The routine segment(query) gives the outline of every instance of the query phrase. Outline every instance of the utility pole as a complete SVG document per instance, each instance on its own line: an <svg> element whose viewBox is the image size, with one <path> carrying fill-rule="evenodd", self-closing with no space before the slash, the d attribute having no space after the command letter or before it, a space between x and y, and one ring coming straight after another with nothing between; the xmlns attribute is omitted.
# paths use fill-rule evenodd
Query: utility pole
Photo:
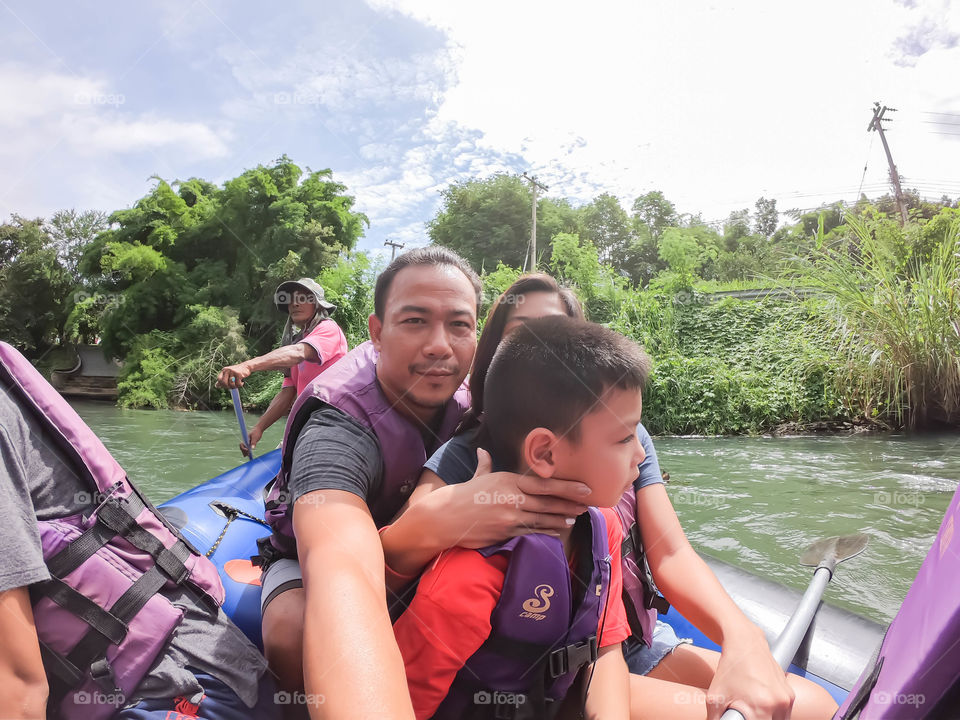
<svg viewBox="0 0 960 720"><path fill-rule="evenodd" d="M394 260L397 249L402 249L405 245L402 243L398 243L388 240L383 242L385 246L391 246L391 262Z"/></svg>
<svg viewBox="0 0 960 720"><path fill-rule="evenodd" d="M879 102L874 102L874 114L867 131L876 131L879 135L888 161L890 177L894 187L897 204L900 211L902 226L908 222L908 216L906 204L900 184L898 172L893 160L884 132L882 122L889 119L883 117L886 112L896 112L896 108L882 107Z"/></svg>
<svg viewBox="0 0 960 720"><path fill-rule="evenodd" d="M536 271L536 229L537 201L538 189L546 191L550 188L538 182L536 178L529 176L524 172L521 176L531 184L533 194L532 203L532 218L530 248L530 263L531 271Z"/></svg>

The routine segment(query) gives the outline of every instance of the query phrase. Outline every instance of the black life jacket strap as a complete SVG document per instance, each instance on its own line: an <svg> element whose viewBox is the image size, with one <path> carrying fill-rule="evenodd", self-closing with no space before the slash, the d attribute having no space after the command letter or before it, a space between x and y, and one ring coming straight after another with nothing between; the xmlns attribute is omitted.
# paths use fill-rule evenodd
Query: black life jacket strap
<svg viewBox="0 0 960 720"><path fill-rule="evenodd" d="M638 523L633 522L623 540L621 546L621 558L633 552L638 567L641 572L640 579L644 587L644 603L646 609L656 609L659 614L666 614L669 610L670 604L660 593L655 583L644 551Z"/></svg>
<svg viewBox="0 0 960 720"><path fill-rule="evenodd" d="M107 544L114 535L113 531L99 523L95 523L55 555L47 563L47 568L52 576L62 578L74 571L90 558L100 549Z"/></svg>
<svg viewBox="0 0 960 720"><path fill-rule="evenodd" d="M155 563L175 585L181 585L191 573L185 564L191 555L189 547L179 539L169 548L165 547L161 541L136 523L136 518L146 507L136 496L132 495L120 501L107 501L98 511L98 520L131 543L134 547L147 553L153 558Z"/></svg>
<svg viewBox="0 0 960 720"><path fill-rule="evenodd" d="M127 624L132 619L166 582L166 578L156 567L152 567L132 584L110 608L110 612ZM112 680L112 672L105 660L106 649L113 643L100 633L91 630L82 638L68 655L66 660L78 668L90 667L98 663L100 677L97 677L97 668L92 667L94 677L106 687Z"/></svg>
<svg viewBox="0 0 960 720"><path fill-rule="evenodd" d="M37 585L34 591L37 595L44 596L82 620L109 643L118 644L123 640L126 635L128 627L123 618L117 616L114 612L106 610L58 578L54 577L49 580Z"/></svg>

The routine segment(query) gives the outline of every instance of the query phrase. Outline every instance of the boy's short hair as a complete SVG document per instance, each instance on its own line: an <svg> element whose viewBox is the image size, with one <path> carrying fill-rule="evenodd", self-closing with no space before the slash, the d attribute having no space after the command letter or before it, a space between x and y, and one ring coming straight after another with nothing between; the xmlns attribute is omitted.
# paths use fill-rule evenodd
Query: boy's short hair
<svg viewBox="0 0 960 720"><path fill-rule="evenodd" d="M452 250L439 245L429 245L424 247L413 249L398 256L383 270L377 278L374 291L374 314L382 320L384 316L386 299L395 276L404 268L416 266L440 266L445 265L454 267L461 271L473 287L476 297L476 305L478 314L481 301L481 283L479 278L466 260Z"/></svg>
<svg viewBox="0 0 960 720"><path fill-rule="evenodd" d="M579 438L579 425L582 419L596 408L605 392L611 389L643 390L652 364L648 355L632 340L599 325L562 316L551 316L528 321L503 340L490 365L484 391L484 433L492 454L503 467L516 470L519 465L519 450L522 439L533 429L543 427L574 441Z"/></svg>

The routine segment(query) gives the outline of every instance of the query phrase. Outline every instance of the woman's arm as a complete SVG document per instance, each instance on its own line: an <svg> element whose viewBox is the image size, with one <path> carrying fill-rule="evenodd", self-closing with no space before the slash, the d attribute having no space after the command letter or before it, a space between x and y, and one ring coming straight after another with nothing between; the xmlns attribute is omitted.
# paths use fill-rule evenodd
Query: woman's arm
<svg viewBox="0 0 960 720"><path fill-rule="evenodd" d="M230 387L230 378L236 378L235 387L243 387L243 380L253 372L268 370L281 370L289 368L305 360L315 362L319 359L316 351L310 344L301 342L291 345L283 346L264 355L249 359L235 365L224 367L219 374L217 384L223 387Z"/></svg>
<svg viewBox="0 0 960 720"><path fill-rule="evenodd" d="M478 548L501 542L517 535L539 532L555 532L569 527L575 517L586 510L584 503L591 490L582 483L502 472L491 473L489 455L481 448L476 474L467 482L447 486L435 473L428 470L424 472L408 506L390 526L382 529L380 535L388 568L400 577L387 579L392 588L419 574L428 563L442 551L455 546Z"/></svg>
<svg viewBox="0 0 960 720"><path fill-rule="evenodd" d="M747 618L732 600L708 566L689 544L663 485L656 483L637 491L637 513L643 544L652 573L659 589L676 609L722 648L720 663L708 693L708 717L717 718L732 702L746 717L786 717L793 702L793 694L782 671L773 660L763 632Z"/></svg>
<svg viewBox="0 0 960 720"><path fill-rule="evenodd" d="M630 688L629 671L623 656L621 645L617 643L600 649L597 660L594 665L585 703L586 717L591 720L602 720L615 719L627 720L630 716Z"/></svg>
<svg viewBox="0 0 960 720"><path fill-rule="evenodd" d="M37 719L45 717L48 692L48 687L39 647L28 590L25 586L0 592L0 708L3 708L4 718L20 719L25 718Z"/></svg>
<svg viewBox="0 0 960 720"><path fill-rule="evenodd" d="M261 438L264 431L280 418L289 413L297 394L296 387L292 386L282 387L272 400L266 411L261 416L257 423L250 429L249 436L251 448L255 448ZM248 454L246 447L241 441L240 445L241 451L244 455Z"/></svg>

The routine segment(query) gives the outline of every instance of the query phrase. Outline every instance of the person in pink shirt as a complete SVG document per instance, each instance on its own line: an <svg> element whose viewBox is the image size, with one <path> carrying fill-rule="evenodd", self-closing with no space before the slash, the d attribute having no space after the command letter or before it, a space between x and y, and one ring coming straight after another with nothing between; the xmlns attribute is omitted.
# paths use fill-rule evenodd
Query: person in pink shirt
<svg viewBox="0 0 960 720"><path fill-rule="evenodd" d="M309 277L285 282L277 288L274 298L277 309L288 315L281 342L281 347L269 353L223 368L218 377L218 385L229 388L243 387L243 380L253 372L268 370L282 370L285 376L281 388L257 423L249 431L250 447L254 448L266 429L289 412L297 396L313 379L345 355L348 350L347 340L342 330L329 316L337 307L326 301L323 288ZM240 442L240 450L245 455L249 454L246 445Z"/></svg>

